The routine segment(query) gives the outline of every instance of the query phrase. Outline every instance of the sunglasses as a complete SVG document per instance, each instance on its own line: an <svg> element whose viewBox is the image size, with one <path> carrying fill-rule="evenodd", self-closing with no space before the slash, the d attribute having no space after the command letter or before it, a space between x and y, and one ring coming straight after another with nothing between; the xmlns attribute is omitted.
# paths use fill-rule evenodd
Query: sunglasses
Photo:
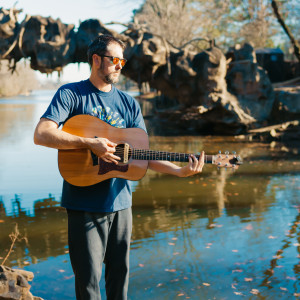
<svg viewBox="0 0 300 300"><path fill-rule="evenodd" d="M112 64L116 65L120 63L121 63L121 65L123 68L126 63L128 61L125 59L121 59L117 57L102 55L100 56L102 57L106 57L110 58L110 60Z"/></svg>

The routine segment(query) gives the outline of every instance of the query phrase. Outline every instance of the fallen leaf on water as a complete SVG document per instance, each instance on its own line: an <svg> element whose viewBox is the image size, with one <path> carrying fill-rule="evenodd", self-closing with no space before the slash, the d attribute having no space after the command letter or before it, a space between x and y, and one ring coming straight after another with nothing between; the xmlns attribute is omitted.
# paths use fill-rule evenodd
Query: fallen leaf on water
<svg viewBox="0 0 300 300"><path fill-rule="evenodd" d="M234 182L230 182L230 184L234 186L238 184Z"/></svg>
<svg viewBox="0 0 300 300"><path fill-rule="evenodd" d="M179 238L173 237L172 240L177 240Z"/></svg>
<svg viewBox="0 0 300 300"><path fill-rule="evenodd" d="M253 281L253 278L245 278L243 279L247 282L249 282Z"/></svg>
<svg viewBox="0 0 300 300"><path fill-rule="evenodd" d="M177 252L174 252L173 255L179 255L181 253Z"/></svg>
<svg viewBox="0 0 300 300"><path fill-rule="evenodd" d="M235 196L238 196L240 194L238 193L234 193Z"/></svg>
<svg viewBox="0 0 300 300"><path fill-rule="evenodd" d="M159 287L163 285L164 284L161 283L157 284L156 288L157 287Z"/></svg>
<svg viewBox="0 0 300 300"><path fill-rule="evenodd" d="M0 220L0 223L4 223L5 221L4 220Z"/></svg>
<svg viewBox="0 0 300 300"><path fill-rule="evenodd" d="M237 272L242 273L244 271L240 269L235 269L237 270L232 270L233 273Z"/></svg>
<svg viewBox="0 0 300 300"><path fill-rule="evenodd" d="M240 292L234 292L234 294L239 295L244 295Z"/></svg>
<svg viewBox="0 0 300 300"><path fill-rule="evenodd" d="M187 277L182 278L185 280L186 280L190 279Z"/></svg>
<svg viewBox="0 0 300 300"><path fill-rule="evenodd" d="M178 297L185 296L183 295L185 294L181 293L177 295Z"/></svg>
<svg viewBox="0 0 300 300"><path fill-rule="evenodd" d="M246 265L246 262L235 262L234 264L239 266L242 265Z"/></svg>
<svg viewBox="0 0 300 300"><path fill-rule="evenodd" d="M249 230L253 230L253 228L252 224L250 224L245 227L244 228L244 229Z"/></svg>
<svg viewBox="0 0 300 300"><path fill-rule="evenodd" d="M166 272L176 272L176 269L165 269Z"/></svg>
<svg viewBox="0 0 300 300"><path fill-rule="evenodd" d="M280 289L284 291L288 291L288 289L283 287L280 287Z"/></svg>
<svg viewBox="0 0 300 300"><path fill-rule="evenodd" d="M203 183L202 186L206 187L208 185L205 183Z"/></svg>
<svg viewBox="0 0 300 300"><path fill-rule="evenodd" d="M276 239L277 237L271 235L267 238L272 239Z"/></svg>
<svg viewBox="0 0 300 300"><path fill-rule="evenodd" d="M233 250L231 251L237 253L239 251L237 250Z"/></svg>
<svg viewBox="0 0 300 300"><path fill-rule="evenodd" d="M234 287L238 284L237 283L233 283L232 285L231 283L231 287L234 289L236 289L236 287Z"/></svg>
<svg viewBox="0 0 300 300"><path fill-rule="evenodd" d="M300 297L300 293L294 293L293 295L296 297Z"/></svg>
<svg viewBox="0 0 300 300"><path fill-rule="evenodd" d="M272 257L276 259L281 259L283 257L280 255L276 255Z"/></svg>
<svg viewBox="0 0 300 300"><path fill-rule="evenodd" d="M259 290L255 289L253 289L249 292L255 295L259 294Z"/></svg>
<svg viewBox="0 0 300 300"><path fill-rule="evenodd" d="M291 277L288 276L285 278L291 280L296 281L297 280L296 277Z"/></svg>
<svg viewBox="0 0 300 300"><path fill-rule="evenodd" d="M139 264L139 267L144 267L144 264Z"/></svg>
<svg viewBox="0 0 300 300"><path fill-rule="evenodd" d="M175 243L167 243L171 246L175 246Z"/></svg>
<svg viewBox="0 0 300 300"><path fill-rule="evenodd" d="M66 271L62 269L57 270L62 273L64 273Z"/></svg>
<svg viewBox="0 0 300 300"><path fill-rule="evenodd" d="M295 247L299 247L300 245L299 243L295 243L293 244Z"/></svg>
<svg viewBox="0 0 300 300"><path fill-rule="evenodd" d="M27 261L22 262L25 264L23 265L29 265L31 263Z"/></svg>
<svg viewBox="0 0 300 300"><path fill-rule="evenodd" d="M210 284L208 283L203 283L204 286L210 286Z"/></svg>
<svg viewBox="0 0 300 300"><path fill-rule="evenodd" d="M189 181L189 184L194 184L194 182L193 181Z"/></svg>

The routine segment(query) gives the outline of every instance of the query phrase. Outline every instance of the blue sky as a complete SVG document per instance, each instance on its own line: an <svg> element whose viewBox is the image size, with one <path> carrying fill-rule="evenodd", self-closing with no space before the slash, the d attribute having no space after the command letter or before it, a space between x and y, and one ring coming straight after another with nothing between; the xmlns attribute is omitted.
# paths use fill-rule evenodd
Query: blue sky
<svg viewBox="0 0 300 300"><path fill-rule="evenodd" d="M19 0L18 2L15 0L1 0L0 6L7 9L13 7L16 2L15 8L23 10L18 19L20 24L27 14L32 15L40 15L46 17L50 16L55 19L59 18L63 23L72 24L78 27L80 22L89 19L98 19L104 24L113 21L124 23L128 23L133 15L132 10L139 8L144 1L142 0L93 0L34 0ZM63 69L62 80L71 81L86 79L89 73L89 68L87 64L79 64L79 68L77 64L70 64ZM106 26L120 32L125 28L121 26ZM45 79L47 75L41 75L41 73L37 72L39 79ZM53 72L52 79L57 80L57 72Z"/></svg>

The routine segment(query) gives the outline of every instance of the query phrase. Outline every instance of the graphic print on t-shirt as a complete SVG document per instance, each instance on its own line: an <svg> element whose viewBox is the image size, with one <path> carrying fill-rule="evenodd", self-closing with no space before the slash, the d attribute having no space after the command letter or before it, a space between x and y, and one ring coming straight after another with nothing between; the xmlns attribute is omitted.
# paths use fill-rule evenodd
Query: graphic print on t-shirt
<svg viewBox="0 0 300 300"><path fill-rule="evenodd" d="M125 128L125 121L120 115L118 112L113 112L111 108L109 107L105 107L105 108L100 105L96 107L95 106L92 110L94 115L95 116L113 126L119 128Z"/></svg>

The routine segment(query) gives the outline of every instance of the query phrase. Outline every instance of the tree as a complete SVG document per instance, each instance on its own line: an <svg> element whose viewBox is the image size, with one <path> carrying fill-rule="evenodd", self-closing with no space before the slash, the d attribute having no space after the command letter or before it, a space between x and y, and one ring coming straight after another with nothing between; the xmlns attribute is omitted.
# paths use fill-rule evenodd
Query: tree
<svg viewBox="0 0 300 300"><path fill-rule="evenodd" d="M235 44L240 43L251 42L255 48L272 47L279 43L280 39L279 37L281 30L274 16L270 0L161 0L145 0L145 2L139 10L135 11L135 19L141 24L145 24L150 32L154 32L161 35L174 45L178 47L195 38L204 37L217 40L217 45L225 49ZM292 31L297 32L300 26L299 20L300 4L298 0L292 0L281 3L280 7L283 13L283 19L290 23Z"/></svg>
<svg viewBox="0 0 300 300"><path fill-rule="evenodd" d="M299 44L288 27L283 19L278 7L277 2L274 0L272 0L272 7L274 11L275 16L285 32L288 36L293 46L295 55L299 61L300 63L300 48Z"/></svg>
<svg viewBox="0 0 300 300"><path fill-rule="evenodd" d="M5 60L1 61L0 78L0 97L12 96L20 94L26 94L38 87L38 83L35 72L32 70L28 64L23 64L20 62L16 64L16 69L13 73L9 68L9 63Z"/></svg>
<svg viewBox="0 0 300 300"><path fill-rule="evenodd" d="M190 6L191 1L179 0L146 0L145 2L139 10L135 11L135 21L141 24L145 24L148 30L153 33L160 35L168 40L173 46L179 47L188 41L192 39L200 24L198 20L191 17Z"/></svg>

